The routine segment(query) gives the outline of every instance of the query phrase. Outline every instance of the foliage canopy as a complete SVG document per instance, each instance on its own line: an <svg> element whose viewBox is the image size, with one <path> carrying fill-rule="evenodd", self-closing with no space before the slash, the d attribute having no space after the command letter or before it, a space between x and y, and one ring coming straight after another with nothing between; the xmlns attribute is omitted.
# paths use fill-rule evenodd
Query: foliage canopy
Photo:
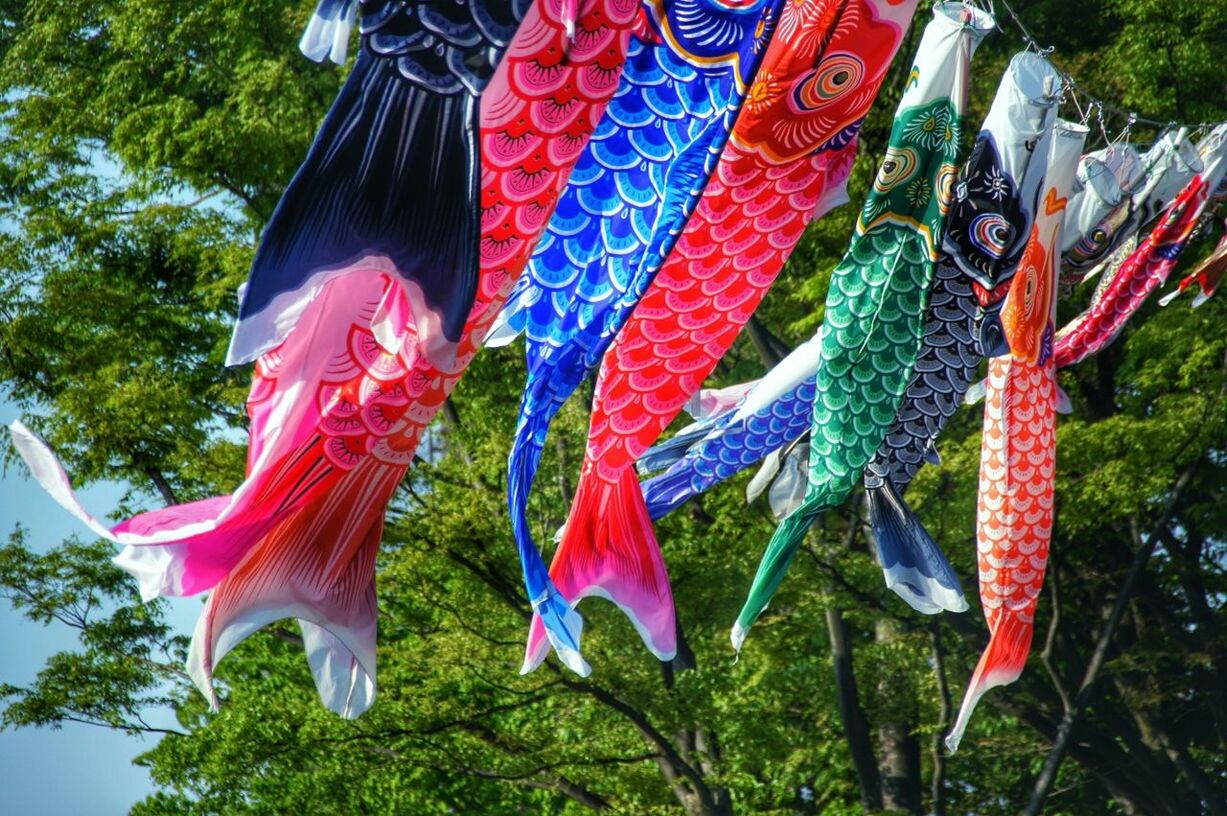
<svg viewBox="0 0 1227 816"><path fill-rule="evenodd" d="M1198 310L1147 307L1113 347L1060 377L1077 410L1059 424L1058 519L1034 654L1022 681L987 697L958 756L944 757L937 741L986 637L977 614L921 619L885 589L866 542L857 498L818 528L737 662L726 637L773 521L763 506L744 506L745 476L693 502L659 524L685 638L679 660L659 665L609 604L585 603L593 677L581 680L551 664L527 678L516 675L528 619L505 511L503 473L524 366L517 349L482 353L454 396L429 463L410 472L391 509L380 566L380 701L357 722L341 721L319 707L295 631L283 624L249 640L219 666L224 708L211 716L180 670L186 634L169 631L161 604L143 605L101 542L32 547L19 528L0 549L0 590L21 615L78 629L80 648L54 656L30 686L0 685L5 728L85 721L140 732L151 707L172 706L179 724L141 758L160 788L133 813L578 813L591 808L631 813L1017 813L1027 801L1058 724L1077 696L1100 633L1135 562L1143 566L1076 728L1047 813L1227 813L1227 432L1227 304L1222 297ZM221 367L235 301L258 235L344 75L303 61L294 45L313 3L264 0L2 0L0 13L0 386L64 458L76 481L119 480L131 487L117 514L227 492L242 478L245 372ZM1196 0L1040 0L1020 5L1028 25L1058 47L1056 60L1101 94L1159 117L1196 121L1227 118L1227 5ZM758 346L743 338L716 372L721 383L760 376L767 353L798 342L819 324L827 275L844 249L854 214L848 207L812 227L758 316ZM939 443L943 464L925 468L908 494L970 588L976 586L972 526L979 443L979 412L966 409ZM585 400L575 398L557 423L532 510L538 541L548 541L564 516L586 429ZM900 58L866 126L851 190L854 199L868 187L908 65ZM970 123L979 122L1017 39L998 34L977 53ZM1077 291L1062 307L1063 318L1081 309L1087 295ZM1185 252L1190 262L1208 249L1204 239Z"/></svg>

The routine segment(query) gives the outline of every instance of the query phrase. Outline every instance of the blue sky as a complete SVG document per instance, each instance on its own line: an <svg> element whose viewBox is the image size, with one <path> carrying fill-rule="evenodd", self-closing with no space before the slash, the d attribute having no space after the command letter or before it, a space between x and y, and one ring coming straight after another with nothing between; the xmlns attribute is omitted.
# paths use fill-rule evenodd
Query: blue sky
<svg viewBox="0 0 1227 816"><path fill-rule="evenodd" d="M52 816L121 814L154 789L146 771L132 764L133 758L155 745L155 737L132 737L100 727L70 724L59 730L27 729L0 732L0 788L4 795L4 813ZM24 464L16 463L0 476L0 539L5 540L19 522L29 530L28 545L43 552L70 535L91 536L87 530L28 479ZM0 599L0 681L17 685L31 681L50 655L76 646L74 632L61 625L43 626L27 621L5 601ZM100 519L109 515L123 491L118 484L99 484L79 493L85 506ZM176 600L171 613L171 624L189 635L201 605L198 598ZM0 400L0 422L5 426L20 415L15 407ZM149 712L154 724L171 723L170 711ZM0 444L9 445L7 430L0 437Z"/></svg>

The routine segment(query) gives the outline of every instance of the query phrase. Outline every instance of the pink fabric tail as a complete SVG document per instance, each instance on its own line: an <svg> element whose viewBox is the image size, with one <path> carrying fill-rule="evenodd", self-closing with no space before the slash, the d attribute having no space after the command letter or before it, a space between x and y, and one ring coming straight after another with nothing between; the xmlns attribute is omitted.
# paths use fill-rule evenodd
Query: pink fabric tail
<svg viewBox="0 0 1227 816"><path fill-rule="evenodd" d="M990 638L990 642L982 654L970 681L955 724L945 741L951 753L956 752L976 706L981 698L989 689L1013 683L1022 674L1030 649L1033 632L1033 622L1028 615L1026 621L1019 614L1006 610L1002 615Z"/></svg>
<svg viewBox="0 0 1227 816"><path fill-rule="evenodd" d="M405 471L370 459L345 477L320 505L303 509L278 525L214 588L199 619L186 666L193 680L216 709L218 700L211 683L214 666L246 637L275 621L296 617L300 624L308 660L323 705L343 717L354 718L374 703L376 622L375 561L382 532L384 507Z"/></svg>
<svg viewBox="0 0 1227 816"><path fill-rule="evenodd" d="M625 468L616 484L588 475L582 478L560 543L549 573L562 594L573 606L583 597L598 596L614 602L630 619L650 651L662 660L671 660L676 653L676 631L674 607L669 579L634 469ZM534 615L526 650L523 673L538 667L551 649L540 619Z"/></svg>
<svg viewBox="0 0 1227 816"><path fill-rule="evenodd" d="M413 439L408 439L398 451L386 450L388 438L402 435L411 401L409 371L414 360L413 328L401 289L384 276L371 273L347 277L344 286L328 283L304 312L302 326L291 332L284 344L258 360L247 405L251 423L247 477L234 493L139 514L109 530L85 510L74 496L67 476L47 445L18 421L10 427L15 445L40 485L93 532L123 546L115 562L136 577L145 601L161 595L190 595L211 589L285 518L327 496L332 487L372 451L391 461L411 459Z"/></svg>

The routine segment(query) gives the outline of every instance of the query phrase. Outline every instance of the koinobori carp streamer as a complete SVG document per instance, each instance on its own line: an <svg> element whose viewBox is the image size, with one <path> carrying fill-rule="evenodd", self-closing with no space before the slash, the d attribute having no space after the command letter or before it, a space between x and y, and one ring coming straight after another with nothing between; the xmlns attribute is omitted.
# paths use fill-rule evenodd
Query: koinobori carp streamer
<svg viewBox="0 0 1227 816"><path fill-rule="evenodd" d="M927 308L923 345L898 415L864 474L871 494L883 493L871 499L875 534L888 585L921 612L966 608L950 567L900 496L920 466L935 457L935 441L962 399L982 355L978 338L982 317L1001 303L983 305L974 287L997 290L1012 277L1022 253L1039 200L1047 164L1046 142L1056 115L1058 73L1037 54L1023 52L1011 61L971 154L960 173ZM643 484L650 511L654 518L800 438L812 418L820 334L785 359L750 389L741 403L708 423L665 473Z"/></svg>
<svg viewBox="0 0 1227 816"><path fill-rule="evenodd" d="M825 309L813 415L808 486L804 502L781 522L764 555L731 637L737 648L778 587L806 531L817 516L841 503L855 486L894 419L920 347L927 296L954 193L971 58L978 43L994 24L990 15L960 3L935 5L935 20L926 28L892 128L889 145L870 194L861 210L852 244L831 277Z"/></svg>
<svg viewBox="0 0 1227 816"><path fill-rule="evenodd" d="M664 660L674 655L676 635L671 588L633 466L693 395L747 321L808 224L841 196L860 123L874 99L916 6L914 0L833 0L822 3L786 3L777 30L714 172L675 246L602 361L587 448L576 495L549 573L569 603L594 593L610 599L628 614L651 651ZM526 651L525 670L540 664L550 649L542 622L535 615ZM577 656L570 663L588 669Z"/></svg>
<svg viewBox="0 0 1227 816"><path fill-rule="evenodd" d="M720 0L651 1L645 5L644 28L632 40L620 87L578 164L535 253L486 344L498 345L525 331L528 374L508 466L508 502L528 596L564 660L578 654L578 642L571 639L565 618L578 628L578 618L550 580L530 530L527 504L552 419L583 381L589 377L664 260L698 200L719 157L775 26L780 0L765 0L731 5Z"/></svg>
<svg viewBox="0 0 1227 816"><path fill-rule="evenodd" d="M976 704L988 689L1013 682L1023 671L1032 639L1035 611L1045 575L1052 530L1055 477L1057 384L1054 341L1059 262L1064 213L1087 132L1083 126L1058 121L1052 138L1045 194L1022 259L1001 312L1001 323L1009 353L990 359L987 376L976 528L980 597L991 638L974 671L957 718L945 744L956 751Z"/></svg>
<svg viewBox="0 0 1227 816"><path fill-rule="evenodd" d="M262 626L281 618L298 618L318 691L327 707L345 716L357 716L372 704L375 692L375 559L387 502L410 465L422 433L462 375L547 222L559 192L616 86L637 7L633 0L586 0L572 21L555 1L542 0L519 12L524 18L480 97L479 129L481 201L476 297L447 366L439 369L427 353L411 294L400 278L378 266L324 282L308 300L282 344L258 358L248 408L251 420L247 477L234 494L142 514L108 531L86 514L70 493L66 476L46 447L21 426L14 428L15 441L41 483L96 531L125 546L116 561L139 578L144 598L212 591L197 626L188 661L189 673L215 706L211 670L227 651ZM389 36L396 31L412 54L423 24L436 25L434 5L368 4L362 49L373 73L393 72L383 95L358 105L342 92L312 151L331 155L338 111L345 111L347 139L385 126L386 105L402 104L424 80ZM335 172L392 174L399 168L367 166L391 157L357 155ZM435 203L426 199L417 206L439 224ZM318 207L328 207L329 190L317 187ZM469 14L488 14L476 3Z"/></svg>

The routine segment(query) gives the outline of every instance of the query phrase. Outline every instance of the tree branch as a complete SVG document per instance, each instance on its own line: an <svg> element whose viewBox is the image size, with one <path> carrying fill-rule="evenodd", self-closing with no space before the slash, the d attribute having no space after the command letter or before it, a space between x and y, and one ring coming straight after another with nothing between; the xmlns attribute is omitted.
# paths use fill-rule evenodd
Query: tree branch
<svg viewBox="0 0 1227 816"><path fill-rule="evenodd" d="M1190 482L1199 462L1195 461L1186 467L1175 484L1154 531L1143 542L1135 524L1132 532L1136 549L1136 554L1118 594L1110 615L1102 629L1072 706L1063 715L1052 747L1036 783L1031 799L1024 816L1038 816L1055 781L1058 769L1070 742L1074 727L1089 701L1094 684L1106 659L1108 650L1132 593L1146 564L1159 540L1159 532L1167 523L1177 502Z"/></svg>

